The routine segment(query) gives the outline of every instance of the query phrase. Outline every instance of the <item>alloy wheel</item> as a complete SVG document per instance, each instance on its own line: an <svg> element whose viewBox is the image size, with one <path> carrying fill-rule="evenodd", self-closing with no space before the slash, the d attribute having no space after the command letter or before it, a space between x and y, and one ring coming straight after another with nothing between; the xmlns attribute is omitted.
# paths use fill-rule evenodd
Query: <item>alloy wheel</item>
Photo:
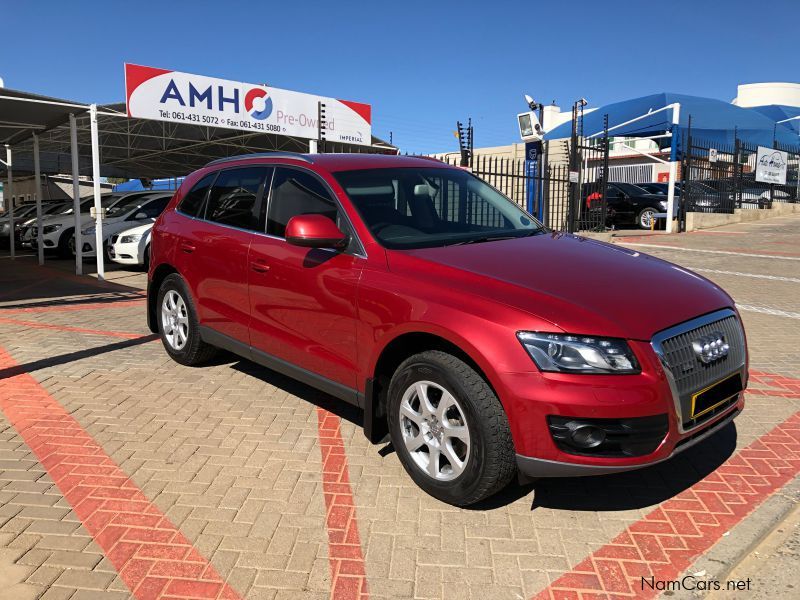
<svg viewBox="0 0 800 600"><path fill-rule="evenodd" d="M430 381L418 381L411 385L405 392L400 403L400 426L405 446L416 465L431 478L440 481L450 481L462 474L469 461L471 448L469 431L463 409L453 395L440 385Z"/></svg>
<svg viewBox="0 0 800 600"><path fill-rule="evenodd" d="M646 229L650 229L652 224L653 218L654 220L655 211L650 210L646 210L641 213L640 219L640 223L642 227Z"/></svg>
<svg viewBox="0 0 800 600"><path fill-rule="evenodd" d="M175 350L181 350L187 343L189 331L189 323L187 306L180 294L175 290L168 290L165 295L162 302L161 313L162 329L166 340L170 347Z"/></svg>

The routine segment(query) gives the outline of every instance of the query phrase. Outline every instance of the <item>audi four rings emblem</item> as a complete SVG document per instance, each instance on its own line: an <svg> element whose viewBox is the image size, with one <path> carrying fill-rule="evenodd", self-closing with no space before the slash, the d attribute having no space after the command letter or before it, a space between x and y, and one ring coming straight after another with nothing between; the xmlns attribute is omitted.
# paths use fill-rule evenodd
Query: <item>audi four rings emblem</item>
<svg viewBox="0 0 800 600"><path fill-rule="evenodd" d="M729 352L730 347L726 341L723 332L715 331L709 334L692 341L692 347L699 360L706 364L714 362L726 356Z"/></svg>

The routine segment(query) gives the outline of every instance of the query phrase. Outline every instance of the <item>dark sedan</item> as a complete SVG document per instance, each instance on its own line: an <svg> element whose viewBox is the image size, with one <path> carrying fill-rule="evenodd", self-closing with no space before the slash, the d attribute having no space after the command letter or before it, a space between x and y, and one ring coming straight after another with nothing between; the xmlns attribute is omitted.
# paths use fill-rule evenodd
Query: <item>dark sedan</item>
<svg viewBox="0 0 800 600"><path fill-rule="evenodd" d="M665 213L667 208L666 196L662 194L652 194L637 185L623 182L608 182L606 191L607 211L606 224L615 226L634 225L642 229L651 229L655 215ZM600 194L596 192L586 199L587 210L596 210L596 203L592 202L592 196ZM673 213L677 216L677 202Z"/></svg>

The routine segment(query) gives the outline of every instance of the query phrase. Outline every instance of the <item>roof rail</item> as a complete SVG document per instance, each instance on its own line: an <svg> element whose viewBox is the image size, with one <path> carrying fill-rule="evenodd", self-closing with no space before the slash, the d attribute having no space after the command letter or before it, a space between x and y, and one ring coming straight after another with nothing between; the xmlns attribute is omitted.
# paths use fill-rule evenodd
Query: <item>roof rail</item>
<svg viewBox="0 0 800 600"><path fill-rule="evenodd" d="M313 164L313 162L306 154L290 152L273 151L275 152L267 152L246 154L217 159L207 163L207 166L244 159L253 158L286 158L299 160Z"/></svg>

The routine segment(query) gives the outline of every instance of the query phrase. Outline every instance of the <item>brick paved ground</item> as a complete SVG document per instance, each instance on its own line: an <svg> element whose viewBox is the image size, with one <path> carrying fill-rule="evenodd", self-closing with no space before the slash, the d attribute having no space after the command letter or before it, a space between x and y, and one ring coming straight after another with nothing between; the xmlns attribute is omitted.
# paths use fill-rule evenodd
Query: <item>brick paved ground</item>
<svg viewBox="0 0 800 600"><path fill-rule="evenodd" d="M0 598L88 599L93 598L200 597L219 593L244 598L528 598L582 587L623 593L625 576L658 563L664 575L680 571L718 539L720 544L737 542L723 533L762 499L795 477L800 467L794 444L800 436L792 418L800 409L800 351L796 342L800 324L800 217L788 217L704 233L623 239L630 246L697 270L731 292L740 305L751 348L753 378L746 411L730 429L665 464L631 473L601 478L542 481L530 487L513 486L485 504L466 510L445 506L418 491L389 449L369 445L361 433L359 413L309 388L228 355L207 368L193 369L174 364L144 326L141 273L118 272L113 286L67 276L70 264L40 271L28 258L0 260L0 532ZM778 449L784 463L768 474L762 473L764 448ZM723 499L736 509L714 508L703 491L724 484ZM708 511L734 515L710 522ZM693 511L692 529L684 520Z"/></svg>

